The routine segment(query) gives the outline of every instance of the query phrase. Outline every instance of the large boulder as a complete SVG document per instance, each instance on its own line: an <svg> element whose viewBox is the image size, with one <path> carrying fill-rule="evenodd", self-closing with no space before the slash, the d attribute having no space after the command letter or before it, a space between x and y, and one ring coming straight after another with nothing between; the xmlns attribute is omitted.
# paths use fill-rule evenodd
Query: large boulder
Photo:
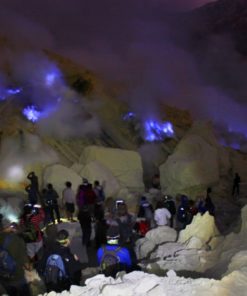
<svg viewBox="0 0 247 296"><path fill-rule="evenodd" d="M158 245L167 242L172 242L176 241L177 237L177 232L173 228L166 226L161 226L147 232L146 236L146 239L150 240L155 243L154 244Z"/></svg>
<svg viewBox="0 0 247 296"><path fill-rule="evenodd" d="M200 193L203 188L205 189L208 186L219 181L219 169L218 150L213 146L204 140L201 136L192 134L194 135L188 135L180 141L175 151L160 168L161 186L166 189L166 193L175 194L179 192L190 193L190 189L197 188Z"/></svg>
<svg viewBox="0 0 247 296"><path fill-rule="evenodd" d="M92 161L84 166L82 170L81 170L79 174L83 177L88 179L91 183L92 182L96 180L100 181L101 184L104 184L104 189L106 197L111 196L115 196L119 191L121 187L117 179L109 169L109 168L103 165L103 164L98 161Z"/></svg>
<svg viewBox="0 0 247 296"><path fill-rule="evenodd" d="M64 190L66 181L70 181L72 184L72 189L76 192L78 187L82 182L82 178L75 172L71 169L60 164L57 164L46 167L44 171L43 178L44 185L48 184L49 183L53 184L54 189L57 191L60 197L62 196L62 191Z"/></svg>
<svg viewBox="0 0 247 296"><path fill-rule="evenodd" d="M142 191L144 190L143 175L143 171L141 157L137 152L133 151L118 149L109 148L97 146L89 146L84 149L82 154L80 158L80 163L87 165L93 161L97 161L105 167L108 168L118 181L121 187L126 187L132 190Z"/></svg>
<svg viewBox="0 0 247 296"><path fill-rule="evenodd" d="M183 243L184 243L189 240L193 237L197 237L203 243L201 244L205 244L210 241L211 238L216 236L220 234L215 224L215 221L213 216L209 215L207 211L204 215L198 214L194 217L192 223L188 225L187 226L184 230L180 231L178 239L178 242Z"/></svg>
<svg viewBox="0 0 247 296"><path fill-rule="evenodd" d="M135 249L137 256L138 259L146 258L147 257L154 251L156 247L167 242L175 242L177 237L177 233L174 229L167 226L161 226L163 227L158 227L149 231L144 238L137 240L136 244Z"/></svg>
<svg viewBox="0 0 247 296"><path fill-rule="evenodd" d="M135 252L138 260L139 259L143 259L148 257L150 253L154 250L156 246L154 242L145 238L140 238L142 239L137 240L135 247Z"/></svg>

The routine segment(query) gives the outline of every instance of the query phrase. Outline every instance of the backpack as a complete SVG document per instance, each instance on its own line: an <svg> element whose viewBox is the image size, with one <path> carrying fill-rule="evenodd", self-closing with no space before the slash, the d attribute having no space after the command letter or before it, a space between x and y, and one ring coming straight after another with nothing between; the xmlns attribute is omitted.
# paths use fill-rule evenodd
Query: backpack
<svg viewBox="0 0 247 296"><path fill-rule="evenodd" d="M77 195L76 200L77 200L77 204L78 208L82 208L84 206L85 202L85 194L83 190L80 190Z"/></svg>
<svg viewBox="0 0 247 296"><path fill-rule="evenodd" d="M56 254L53 254L49 256L46 262L46 265L44 273L44 280L46 284L50 284L55 285L60 283L68 279L68 277L65 268L64 262L61 256Z"/></svg>
<svg viewBox="0 0 247 296"><path fill-rule="evenodd" d="M148 222L149 221L143 220L145 221L140 221L138 224L138 229L139 227L138 231L141 236L145 236L148 231L150 230L150 226Z"/></svg>
<svg viewBox="0 0 247 296"><path fill-rule="evenodd" d="M38 238L39 232L40 231L37 231L33 223L31 222L32 216L24 223L21 233L21 235L22 237L26 243L36 242Z"/></svg>
<svg viewBox="0 0 247 296"><path fill-rule="evenodd" d="M114 277L116 274L120 269L120 260L117 254L121 248L120 246L113 250L107 250L107 249L104 245L103 248L103 255L101 260L100 267L101 271L106 275L104 276L110 276Z"/></svg>
<svg viewBox="0 0 247 296"><path fill-rule="evenodd" d="M12 238L9 234L4 240L3 244L4 245L0 246L0 277L3 279L11 279L13 276L16 270L16 263L14 259L9 253L7 250L7 248L12 239Z"/></svg>
<svg viewBox="0 0 247 296"><path fill-rule="evenodd" d="M186 222L188 218L187 211L184 207L180 206L178 210L177 217L178 221L182 223Z"/></svg>

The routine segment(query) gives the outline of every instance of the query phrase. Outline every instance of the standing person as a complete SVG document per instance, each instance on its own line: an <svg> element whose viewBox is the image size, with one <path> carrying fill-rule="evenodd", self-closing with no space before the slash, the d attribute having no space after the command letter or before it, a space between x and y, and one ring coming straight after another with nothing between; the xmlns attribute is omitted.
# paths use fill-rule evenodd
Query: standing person
<svg viewBox="0 0 247 296"><path fill-rule="evenodd" d="M187 196L185 195L181 195L181 198L180 203L178 207L177 214L177 222L178 230L185 229L186 226L188 221L188 215L189 201Z"/></svg>
<svg viewBox="0 0 247 296"><path fill-rule="evenodd" d="M120 237L120 243L124 245L127 244L127 245L131 245L133 242L133 236L134 220L132 215L128 213L128 209L126 203L121 201L122 202L118 203L117 210L117 217L116 221L117 221L119 227Z"/></svg>
<svg viewBox="0 0 247 296"><path fill-rule="evenodd" d="M153 220L154 213L152 205L148 202L145 196L142 196L141 199L137 216L136 224L139 235L144 236L150 229L154 227L154 218Z"/></svg>
<svg viewBox="0 0 247 296"><path fill-rule="evenodd" d="M176 206L174 201L172 197L173 196L167 195L166 194L164 204L165 208L167 208L171 214L170 225L170 227L173 227L174 225L174 220L176 213Z"/></svg>
<svg viewBox="0 0 247 296"><path fill-rule="evenodd" d="M93 189L95 193L96 197L96 203L99 204L103 204L105 200L104 186L99 184L101 183L97 180L95 180L94 183Z"/></svg>
<svg viewBox="0 0 247 296"><path fill-rule="evenodd" d="M152 185L151 183L152 187L152 188L159 189L161 189L160 180L160 175L158 174L154 174L153 178L152 179Z"/></svg>
<svg viewBox="0 0 247 296"><path fill-rule="evenodd" d="M158 201L157 204L156 209L154 213L154 219L158 227L161 226L169 226L170 222L169 220L171 219L171 214L168 209L165 208L163 203L162 201Z"/></svg>
<svg viewBox="0 0 247 296"><path fill-rule="evenodd" d="M87 205L86 205L79 209L78 218L79 222L81 226L82 232L82 244L86 246L86 247L90 246L90 239L92 230L91 215L89 211L89 209Z"/></svg>
<svg viewBox="0 0 247 296"><path fill-rule="evenodd" d="M37 193L38 196L39 190L39 186L38 177L36 176L34 172L30 172L27 176L27 179L29 179L32 186Z"/></svg>
<svg viewBox="0 0 247 296"><path fill-rule="evenodd" d="M205 207L206 211L208 211L210 215L214 216L215 214L215 207L210 196L208 195L205 200Z"/></svg>
<svg viewBox="0 0 247 296"><path fill-rule="evenodd" d="M80 281L82 265L78 260L77 256L72 254L69 247L70 245L69 233L63 229L58 232L56 236L56 240L50 247L46 249L41 259L37 265L37 269L40 275L43 279L45 283L47 288L47 292L53 291L60 292L64 290L69 290L71 285L79 285Z"/></svg>
<svg viewBox="0 0 247 296"><path fill-rule="evenodd" d="M96 197L96 200L94 210L94 216L97 221L101 220L102 214L104 217L104 203L105 199L104 186L105 185L103 182L101 186L100 183L97 179L94 183L93 189Z"/></svg>
<svg viewBox="0 0 247 296"><path fill-rule="evenodd" d="M40 227L41 221L42 223L45 217L45 214L43 210L40 205L30 206L29 204L24 207L23 213L20 219L20 226L21 232L20 234L26 243L27 253L30 263L29 267L30 271L32 269L32 265L38 258L38 254L41 249L43 245L43 236Z"/></svg>
<svg viewBox="0 0 247 296"><path fill-rule="evenodd" d="M84 187L83 185L79 185L76 196L76 203L79 210L85 205L85 198Z"/></svg>
<svg viewBox="0 0 247 296"><path fill-rule="evenodd" d="M73 219L73 214L75 210L75 194L73 190L72 189L72 183L68 181L65 183L66 187L63 191L62 201L65 206L66 210L67 219L71 221L72 222L76 221L74 220Z"/></svg>
<svg viewBox="0 0 247 296"><path fill-rule="evenodd" d="M21 296L25 295L29 296L31 295L29 287L26 281L25 276L24 270L28 267L28 258L26 252L26 247L24 242L22 238L16 233L17 231L16 225L12 224L10 220L6 217L2 217L0 228L0 248L2 248L1 254L4 250L5 257L1 257L0 266L0 280L3 287L6 291L6 295L13 296Z"/></svg>
<svg viewBox="0 0 247 296"><path fill-rule="evenodd" d="M51 219L52 219L53 223L54 224L55 224L54 211L55 211L58 223L59 223L63 222L60 219L60 213L58 203L58 201L57 201L59 197L57 192L54 190L53 185L49 183L47 186L47 189L45 197L44 195L45 202L49 210Z"/></svg>
<svg viewBox="0 0 247 296"><path fill-rule="evenodd" d="M241 179L238 173L235 173L235 176L233 182L232 196L234 196L236 190L237 195L238 197L240 192L239 188L239 185L241 181Z"/></svg>
<svg viewBox="0 0 247 296"><path fill-rule="evenodd" d="M94 211L96 200L96 195L94 191L91 183L89 183L87 179L83 178L83 182L82 186L84 194L85 205L87 205L89 209L89 211L92 217L94 216Z"/></svg>
<svg viewBox="0 0 247 296"><path fill-rule="evenodd" d="M36 191L33 185L31 184L27 186L26 185L25 190L28 194L28 201L29 203L35 205L33 204L37 204L38 200L37 192Z"/></svg>

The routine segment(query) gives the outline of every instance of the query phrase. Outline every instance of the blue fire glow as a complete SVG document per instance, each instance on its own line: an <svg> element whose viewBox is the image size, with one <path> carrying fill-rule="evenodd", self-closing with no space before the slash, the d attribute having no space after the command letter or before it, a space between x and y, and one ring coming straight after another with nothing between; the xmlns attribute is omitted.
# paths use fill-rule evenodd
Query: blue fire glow
<svg viewBox="0 0 247 296"><path fill-rule="evenodd" d="M51 73L46 74L45 78L45 82L46 86L50 87L51 86L54 84L56 79L57 75L55 72L51 72Z"/></svg>
<svg viewBox="0 0 247 296"><path fill-rule="evenodd" d="M20 88L8 88L7 90L6 88L6 93L9 95L14 95L18 94L23 90Z"/></svg>
<svg viewBox="0 0 247 296"><path fill-rule="evenodd" d="M165 122L161 123L156 120L149 119L144 121L142 131L143 129L144 138L145 140L150 142L157 141L161 141L168 137L172 137L175 135L172 123L168 122ZM134 121L138 118L136 114L132 112L127 113L123 115L123 120L128 121Z"/></svg>
<svg viewBox="0 0 247 296"><path fill-rule="evenodd" d="M34 105L30 105L30 106L25 107L22 112L23 114L29 121L33 122L37 122L39 119L41 115L41 112L37 110L35 106Z"/></svg>
<svg viewBox="0 0 247 296"><path fill-rule="evenodd" d="M157 141L161 141L165 139L167 137L173 137L174 135L173 125L169 122L160 123L154 120L148 120L144 122L145 134L145 140L150 142Z"/></svg>
<svg viewBox="0 0 247 296"><path fill-rule="evenodd" d="M127 120L125 121L130 120L136 117L136 114L132 112L129 112L123 115L123 120Z"/></svg>
<svg viewBox="0 0 247 296"><path fill-rule="evenodd" d="M1 89L0 94L0 100L4 101L5 100L9 97L20 93L23 90L20 88L9 88L5 89Z"/></svg>

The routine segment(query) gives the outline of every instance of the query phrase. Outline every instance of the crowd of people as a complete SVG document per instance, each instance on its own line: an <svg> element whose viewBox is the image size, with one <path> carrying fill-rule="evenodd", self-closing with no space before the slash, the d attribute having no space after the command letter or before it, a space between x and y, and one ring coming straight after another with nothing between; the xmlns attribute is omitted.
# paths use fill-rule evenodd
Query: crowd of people
<svg viewBox="0 0 247 296"><path fill-rule="evenodd" d="M205 198L200 196L197 201L190 200L186 195L180 195L175 198L160 193L154 202L144 195L140 197L136 214L129 213L127 203L122 199L106 198L103 185L97 179L92 185L85 177L75 193L69 180L65 182L65 187L62 193L61 199L51 183L39 192L38 178L33 171L28 176L30 183L26 189L28 196L28 202L24 207L18 224L14 224L5 217L1 218L0 252L5 252L8 262L12 262L12 271L2 272L4 268L0 261L0 276L5 279L2 285L9 295L30 295L28 286L25 280L24 270L36 269L46 285L47 291L54 290L58 292L69 288L70 284L80 284L80 280L82 265L75 254L71 254L69 233L64 229L58 231L52 244L47 244L45 235L42 230L50 225L63 222L61 213L63 209L68 223L80 222L82 234L82 244L86 250L94 247L97 261L101 272L108 276L115 276L118 271L123 270L127 272L140 269L134 250L134 245L137 238L144 236L152 228L164 226L173 227L178 230L184 229L192 220L197 213L203 214L208 211L210 215L215 215L215 208L211 198L212 188L208 188ZM154 181L155 189L159 190L157 175ZM18 244L18 253L15 251Z"/></svg>

